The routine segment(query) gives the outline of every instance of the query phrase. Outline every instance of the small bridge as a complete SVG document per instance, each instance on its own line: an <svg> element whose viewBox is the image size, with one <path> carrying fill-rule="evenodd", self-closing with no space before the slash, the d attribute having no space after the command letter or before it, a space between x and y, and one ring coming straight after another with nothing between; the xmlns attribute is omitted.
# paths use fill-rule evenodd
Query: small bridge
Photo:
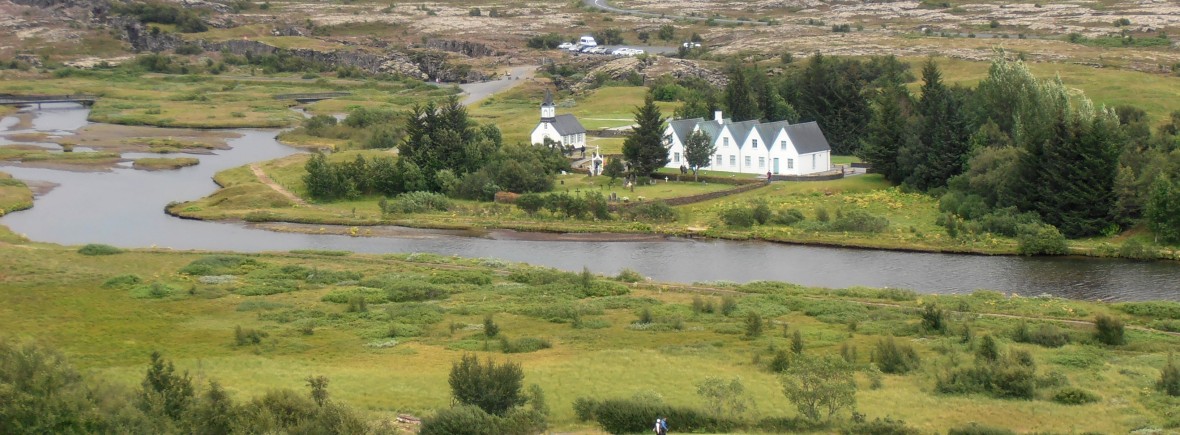
<svg viewBox="0 0 1180 435"><path fill-rule="evenodd" d="M40 110L42 104L57 103L76 103L88 107L94 104L98 97L91 95L80 94L62 95L22 95L0 94L0 105L27 106L36 104Z"/></svg>
<svg viewBox="0 0 1180 435"><path fill-rule="evenodd" d="M307 93L285 94L278 94L273 97L282 100L294 100L300 103L307 103L319 101L332 98L347 96L352 94L348 92L326 92L322 93Z"/></svg>

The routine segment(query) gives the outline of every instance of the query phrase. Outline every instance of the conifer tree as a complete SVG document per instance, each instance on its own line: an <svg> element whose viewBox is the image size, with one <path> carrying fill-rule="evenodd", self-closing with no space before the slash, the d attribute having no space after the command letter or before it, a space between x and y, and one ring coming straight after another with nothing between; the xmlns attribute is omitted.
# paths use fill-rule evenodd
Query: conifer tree
<svg viewBox="0 0 1180 435"><path fill-rule="evenodd" d="M730 67L729 80L726 86L724 96L725 107L730 118L736 121L756 120L762 118L757 103L753 97L751 81L746 72L740 66L734 65Z"/></svg>
<svg viewBox="0 0 1180 435"><path fill-rule="evenodd" d="M1159 241L1167 243L1180 243L1180 191L1168 175L1160 175L1153 184L1147 206L1147 218L1150 226Z"/></svg>
<svg viewBox="0 0 1180 435"><path fill-rule="evenodd" d="M917 111L920 117L917 130L918 138L903 151L901 161L903 171L908 173L906 182L917 189L926 190L945 185L951 177L962 172L969 158L969 127L964 111L963 90L949 88L942 82L941 73L931 58L923 68L922 75L923 81L922 96L917 105Z"/></svg>
<svg viewBox="0 0 1180 435"><path fill-rule="evenodd" d="M899 183L909 174L902 172L898 164L899 149L913 140L909 111L911 102L909 93L901 83L885 85L875 100L872 118L869 124L859 152L860 157L870 164L873 170L892 182Z"/></svg>
<svg viewBox="0 0 1180 435"><path fill-rule="evenodd" d="M655 105L653 97L650 92L646 96L644 105L637 108L635 113L636 125L623 143L623 154L625 159L630 165L631 174L640 177L648 176L669 162L668 151L665 145L664 132L666 125L659 108Z"/></svg>

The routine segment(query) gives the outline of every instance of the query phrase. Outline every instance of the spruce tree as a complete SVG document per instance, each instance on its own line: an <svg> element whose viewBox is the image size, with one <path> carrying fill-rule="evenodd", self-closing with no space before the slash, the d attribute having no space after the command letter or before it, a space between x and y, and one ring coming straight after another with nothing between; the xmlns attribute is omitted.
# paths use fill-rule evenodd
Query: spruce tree
<svg viewBox="0 0 1180 435"><path fill-rule="evenodd" d="M753 89L747 72L739 66L734 65L730 67L729 80L726 86L724 96L725 106L731 119L738 121L756 120L762 118L757 103L753 97ZM763 78L762 83L766 82Z"/></svg>
<svg viewBox="0 0 1180 435"><path fill-rule="evenodd" d="M835 155L856 155L869 120L871 112L867 98L864 66L859 61L848 59L839 59L816 54L811 57L807 67L796 77L791 79L782 90L790 103L797 111L801 120L817 122L823 131Z"/></svg>
<svg viewBox="0 0 1180 435"><path fill-rule="evenodd" d="M655 105L653 97L649 91L645 99L645 104L637 108L635 114L636 124L625 140L623 146L623 156L630 165L631 174L640 177L649 176L659 168L664 166L669 162L668 151L665 145L664 133L666 126L659 108Z"/></svg>
<svg viewBox="0 0 1180 435"><path fill-rule="evenodd" d="M1115 207L1117 199L1114 191L1121 137L1117 119L1111 111L1103 110L1097 114L1090 113L1087 109L1088 102L1082 101L1080 111L1060 124L1059 139L1045 143L1044 157L1039 166L1041 174L1033 209L1040 213L1045 222L1058 227L1065 236L1072 238L1098 234L1115 225Z"/></svg>
<svg viewBox="0 0 1180 435"><path fill-rule="evenodd" d="M901 83L886 85L875 100L872 119L869 124L858 155L870 165L874 171L881 174L893 183L900 183L908 176L908 172L902 172L898 164L899 149L912 140L910 115L908 114L911 96Z"/></svg>
<svg viewBox="0 0 1180 435"><path fill-rule="evenodd" d="M964 95L962 90L949 88L942 82L941 73L931 58L923 68L922 75L923 81L922 96L917 105L917 110L920 117L917 131L918 137L903 153L902 163L903 171L908 173L906 182L917 189L926 190L945 185L951 177L962 172L969 157L969 139L970 131L964 111Z"/></svg>

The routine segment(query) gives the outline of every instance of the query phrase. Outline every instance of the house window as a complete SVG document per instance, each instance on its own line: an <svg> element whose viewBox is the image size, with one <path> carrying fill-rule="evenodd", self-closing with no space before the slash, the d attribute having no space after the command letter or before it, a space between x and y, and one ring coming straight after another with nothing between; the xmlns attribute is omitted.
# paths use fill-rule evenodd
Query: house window
<svg viewBox="0 0 1180 435"><path fill-rule="evenodd" d="M780 142L781 151L782 150L786 150L787 148L787 142L788 141L784 140Z"/></svg>
<svg viewBox="0 0 1180 435"><path fill-rule="evenodd" d="M729 158L729 165L732 166L736 166L736 156L734 155L730 155Z"/></svg>
<svg viewBox="0 0 1180 435"><path fill-rule="evenodd" d="M760 168L764 168L765 166L765 157L759 157L758 162L758 167Z"/></svg>
<svg viewBox="0 0 1180 435"><path fill-rule="evenodd" d="M793 169L793 166L794 160L790 158L788 158L787 161L787 168L789 169Z"/></svg>
<svg viewBox="0 0 1180 435"><path fill-rule="evenodd" d="M757 139L753 139L752 142L753 147L756 148L758 147L758 141Z"/></svg>
<svg viewBox="0 0 1180 435"><path fill-rule="evenodd" d="M715 157L716 165L721 166L723 163L723 156L720 154L716 154Z"/></svg>
<svg viewBox="0 0 1180 435"><path fill-rule="evenodd" d="M816 155L814 154L813 153L812 158L811 166L813 170L816 169Z"/></svg>
<svg viewBox="0 0 1180 435"><path fill-rule="evenodd" d="M676 152L674 153L673 162L680 162L680 154L679 152Z"/></svg>
<svg viewBox="0 0 1180 435"><path fill-rule="evenodd" d="M729 139L730 138L727 137L723 138L723 145L724 147L728 147L729 143Z"/></svg>
<svg viewBox="0 0 1180 435"><path fill-rule="evenodd" d="M751 157L749 156L745 156L744 159L744 165L747 167L751 166Z"/></svg>

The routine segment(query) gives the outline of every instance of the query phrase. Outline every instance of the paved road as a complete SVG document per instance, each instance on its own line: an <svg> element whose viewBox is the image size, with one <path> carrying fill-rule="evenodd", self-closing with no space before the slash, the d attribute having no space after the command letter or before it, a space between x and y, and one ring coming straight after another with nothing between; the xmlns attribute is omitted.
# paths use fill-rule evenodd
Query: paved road
<svg viewBox="0 0 1180 435"><path fill-rule="evenodd" d="M499 79L485 82L475 83L470 83L458 85L465 95L462 101L463 105L471 105L484 99L494 94L511 88L524 82L534 76L537 66L526 65L509 68L511 76L503 76Z"/></svg>
<svg viewBox="0 0 1180 435"><path fill-rule="evenodd" d="M641 16L662 18L691 20L696 21L707 21L710 17L698 17L675 15L647 12L636 10L621 9L610 5L606 0L583 0L584 4L591 7L606 11L623 14ZM729 19L713 18L714 22L725 24L739 24L766 25L766 23L757 21L746 21Z"/></svg>

